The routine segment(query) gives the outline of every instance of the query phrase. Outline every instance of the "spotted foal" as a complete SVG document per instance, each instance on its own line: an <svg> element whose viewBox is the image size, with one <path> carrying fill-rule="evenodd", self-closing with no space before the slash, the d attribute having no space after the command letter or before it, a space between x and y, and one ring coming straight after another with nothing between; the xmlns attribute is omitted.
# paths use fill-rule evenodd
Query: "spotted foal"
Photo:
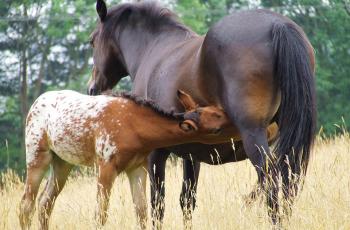
<svg viewBox="0 0 350 230"><path fill-rule="evenodd" d="M103 225L106 220L110 193L113 182L116 176L123 171L127 173L136 210L142 228L146 227L147 207L145 197L146 172L144 168L148 154L154 149L167 146L189 142L200 142L202 138L217 134L220 129L230 124L223 110L217 106L198 107L191 97L182 91L178 91L178 98L186 109L185 113L177 114L170 112L165 112L153 103L130 95L114 96L103 95L94 97L80 94L72 91L59 91L47 92L39 97L32 106L27 117L26 126L26 153L27 175L24 194L20 206L20 222L22 229L29 228L40 183L47 169L51 166L51 172L45 188L40 197L38 207L40 228L48 229L48 222L55 200L62 189L71 170L73 165L98 166L98 205L96 215L98 224Z"/></svg>

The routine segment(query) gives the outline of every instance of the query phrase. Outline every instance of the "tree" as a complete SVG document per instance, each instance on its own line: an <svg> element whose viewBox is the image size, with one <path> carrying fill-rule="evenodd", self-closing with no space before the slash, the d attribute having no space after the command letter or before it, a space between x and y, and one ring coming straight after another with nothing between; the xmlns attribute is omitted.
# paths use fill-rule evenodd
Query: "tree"
<svg viewBox="0 0 350 230"><path fill-rule="evenodd" d="M74 88L82 91L82 81L85 85L91 68L91 49L88 42L96 21L95 9L93 0L85 1L81 0L75 1L67 1L55 0L47 1L35 0L19 1L0 2L0 13L4 16L0 22L0 57L7 64L0 66L0 94L5 101L4 105L6 109L0 116L0 126L1 130L0 139L0 168L3 167L3 153L9 151L16 161L24 162L23 145L24 125L29 106L41 93L49 89L66 88ZM2 144L8 139L8 149Z"/></svg>

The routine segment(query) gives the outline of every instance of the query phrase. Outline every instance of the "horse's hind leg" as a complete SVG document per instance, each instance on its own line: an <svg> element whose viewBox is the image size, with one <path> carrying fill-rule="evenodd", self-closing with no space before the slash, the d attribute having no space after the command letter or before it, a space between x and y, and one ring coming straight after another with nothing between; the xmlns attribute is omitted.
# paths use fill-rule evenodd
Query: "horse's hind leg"
<svg viewBox="0 0 350 230"><path fill-rule="evenodd" d="M97 205L96 216L97 224L102 227L105 223L107 219L107 213L109 202L110 194L113 184L115 178L117 174L115 164L110 162L105 162L101 160L99 164L98 184L97 191Z"/></svg>
<svg viewBox="0 0 350 230"><path fill-rule="evenodd" d="M276 159L270 152L267 141L266 130L265 128L246 128L241 130L242 140L247 154L250 160L256 169L258 176L259 183L266 193L269 214L274 224L278 223L278 172L276 166Z"/></svg>
<svg viewBox="0 0 350 230"><path fill-rule="evenodd" d="M296 182L297 176L292 172L291 172L289 163L287 159L280 159L280 165L281 173L283 184L282 188L283 192L283 199L284 197L283 204L283 213L284 217L288 219L291 216L292 212L292 208L295 198L297 194L296 194L298 190L298 185Z"/></svg>
<svg viewBox="0 0 350 230"><path fill-rule="evenodd" d="M129 179L130 187L132 194L133 202L135 206L136 212L140 225L142 229L146 229L147 219L147 208L146 193L145 188L146 190L146 185L147 171L145 167L141 166L137 168L127 172L128 177Z"/></svg>
<svg viewBox="0 0 350 230"><path fill-rule="evenodd" d="M48 229L49 220L54 203L57 197L63 188L64 185L73 166L59 158L56 154L51 154L53 155L51 172L45 188L41 194L39 199L38 216L41 229Z"/></svg>
<svg viewBox="0 0 350 230"><path fill-rule="evenodd" d="M248 206L252 205L257 199L261 197L262 193L262 188L258 181L258 183L254 186L254 187L252 191L246 196L245 197L245 204ZM270 146L273 144L277 137L278 133L278 127L276 123L273 123L269 125L267 129L268 145Z"/></svg>
<svg viewBox="0 0 350 230"><path fill-rule="evenodd" d="M20 205L20 211L19 216L20 224L22 229L29 229L31 223L31 219L34 211L35 201L41 181L51 162L52 156L49 151L38 151L33 154L34 158L31 162L27 163L27 176L25 186L25 191L22 197Z"/></svg>
<svg viewBox="0 0 350 230"><path fill-rule="evenodd" d="M258 181L258 183L256 184L255 184L253 189L249 194L244 196L244 201L246 206L250 207L257 199L261 197L262 193L261 192L261 186Z"/></svg>

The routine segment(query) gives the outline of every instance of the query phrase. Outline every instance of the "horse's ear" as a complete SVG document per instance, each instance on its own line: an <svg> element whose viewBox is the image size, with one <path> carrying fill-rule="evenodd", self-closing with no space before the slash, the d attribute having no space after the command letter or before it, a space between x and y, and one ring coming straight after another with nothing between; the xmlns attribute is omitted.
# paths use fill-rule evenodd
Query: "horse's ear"
<svg viewBox="0 0 350 230"><path fill-rule="evenodd" d="M193 131L197 131L198 129L198 128L194 121L190 120L186 120L181 122L180 121L179 126L183 131L188 132Z"/></svg>
<svg viewBox="0 0 350 230"><path fill-rule="evenodd" d="M99 16L101 22L103 22L105 20L107 13L107 8L105 3L104 0L97 0L96 5L96 10Z"/></svg>
<svg viewBox="0 0 350 230"><path fill-rule="evenodd" d="M192 110L198 107L198 106L190 95L181 90L177 90L177 96L179 100L184 107L186 111Z"/></svg>

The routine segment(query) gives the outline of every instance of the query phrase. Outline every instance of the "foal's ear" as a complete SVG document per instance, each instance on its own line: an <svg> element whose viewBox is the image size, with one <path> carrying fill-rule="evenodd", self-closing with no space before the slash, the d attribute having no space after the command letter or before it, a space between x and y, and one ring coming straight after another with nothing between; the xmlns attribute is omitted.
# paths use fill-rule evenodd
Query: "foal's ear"
<svg viewBox="0 0 350 230"><path fill-rule="evenodd" d="M96 10L99 16L101 22L103 22L105 20L107 13L107 8L105 3L104 0L97 0L96 5Z"/></svg>
<svg viewBox="0 0 350 230"><path fill-rule="evenodd" d="M197 131L198 129L197 125L191 120L186 120L181 122L180 121L179 126L183 131L188 132L193 131Z"/></svg>
<svg viewBox="0 0 350 230"><path fill-rule="evenodd" d="M190 95L181 90L177 90L177 96L180 101L184 107L186 111L188 111L197 108L198 106Z"/></svg>

